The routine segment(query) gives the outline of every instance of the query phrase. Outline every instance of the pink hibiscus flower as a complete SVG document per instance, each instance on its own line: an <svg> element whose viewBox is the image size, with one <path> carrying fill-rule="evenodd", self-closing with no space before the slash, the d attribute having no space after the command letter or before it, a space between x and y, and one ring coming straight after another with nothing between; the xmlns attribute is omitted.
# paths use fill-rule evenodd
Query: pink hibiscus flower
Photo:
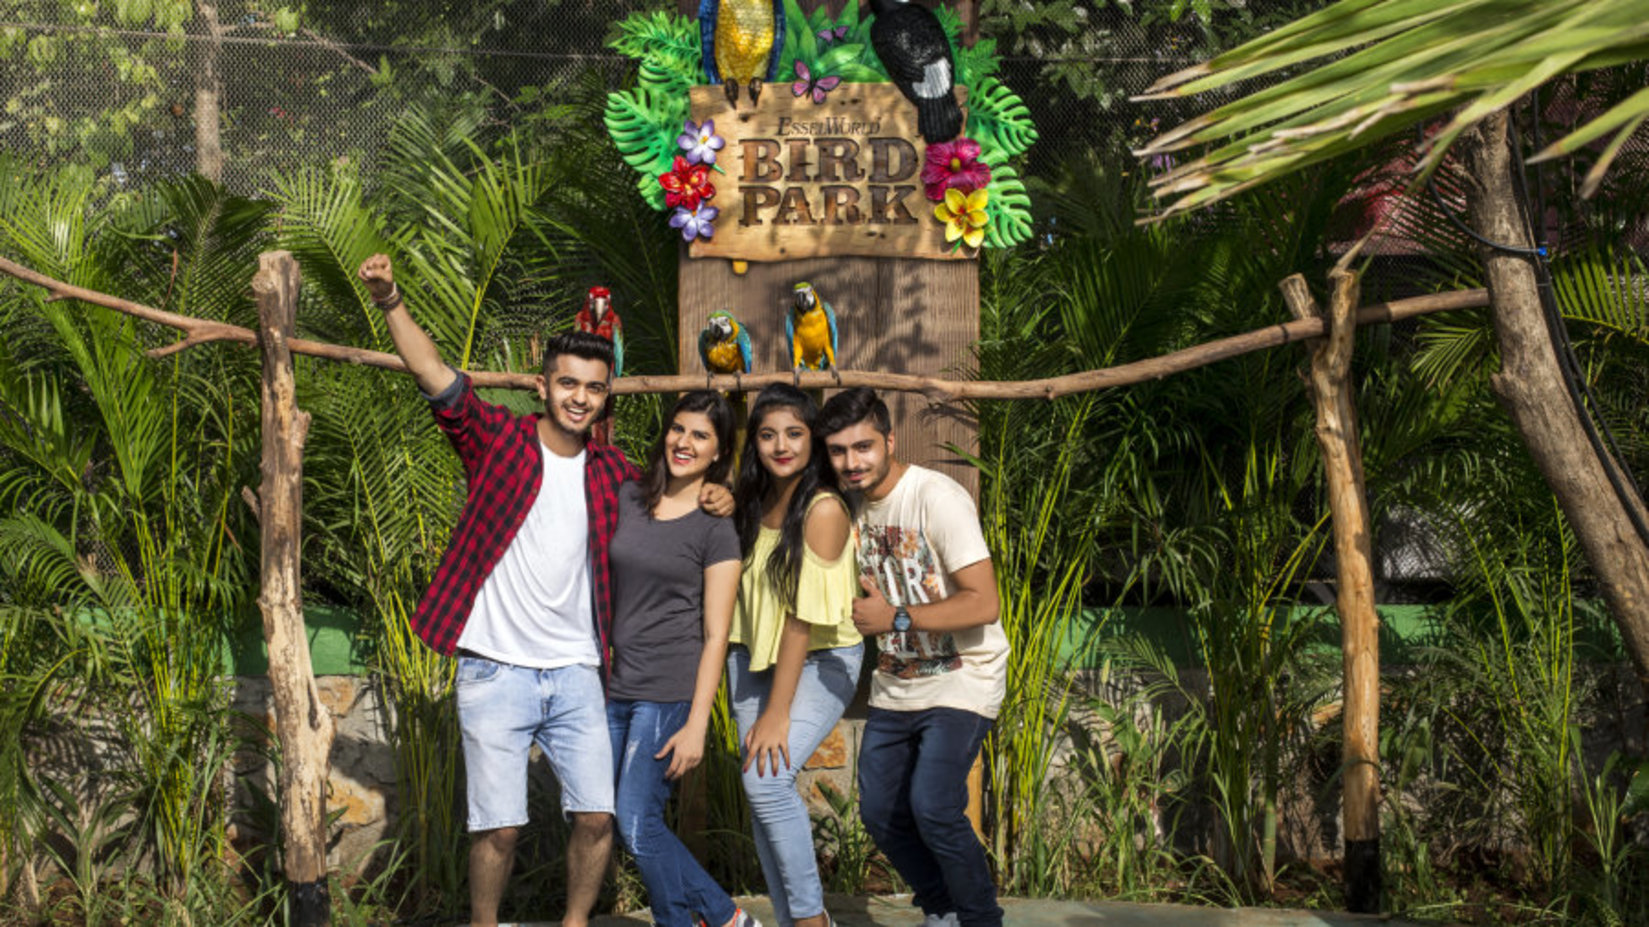
<svg viewBox="0 0 1649 927"><path fill-rule="evenodd" d="M966 137L959 137L952 141L928 146L925 155L925 163L921 176L927 198L935 202L944 201L946 189L957 189L966 194L988 186L992 176L990 166L978 160L981 149L978 143Z"/></svg>

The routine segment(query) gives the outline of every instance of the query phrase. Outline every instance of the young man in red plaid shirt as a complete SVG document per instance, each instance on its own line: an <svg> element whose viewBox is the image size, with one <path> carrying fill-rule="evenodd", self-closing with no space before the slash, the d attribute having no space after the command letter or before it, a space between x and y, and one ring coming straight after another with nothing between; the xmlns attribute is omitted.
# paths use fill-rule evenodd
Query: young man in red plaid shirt
<svg viewBox="0 0 1649 927"><path fill-rule="evenodd" d="M564 926L585 927L597 897L612 845L613 769L602 682L611 618L609 544L616 525L618 486L638 474L619 449L588 442L591 427L602 418L610 393L612 344L597 336L574 331L550 339L537 387L546 411L524 417L478 399L468 377L451 369L405 307L387 257L375 254L358 272L384 314L392 340L465 466L467 503L411 624L426 644L441 653L458 655L457 684L469 803L471 924L493 926L511 868L519 826L527 822L526 770L531 745L538 742L561 784L562 808L573 824L568 849L568 900ZM704 505L712 514L730 515L733 501L724 487L707 487Z"/></svg>

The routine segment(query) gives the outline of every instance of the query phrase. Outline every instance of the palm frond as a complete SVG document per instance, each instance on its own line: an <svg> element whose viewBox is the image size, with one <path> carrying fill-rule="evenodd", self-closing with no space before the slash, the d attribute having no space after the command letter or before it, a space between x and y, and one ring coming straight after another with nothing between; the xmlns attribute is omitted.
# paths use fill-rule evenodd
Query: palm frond
<svg viewBox="0 0 1649 927"><path fill-rule="evenodd" d="M393 258L399 251L381 231L381 220L366 206L360 178L351 170L323 170L311 168L289 174L274 174L272 196L279 205L280 245L293 253L303 273L306 293L321 297L305 304L313 309L299 314L299 327L323 339L383 349L388 343L381 313L371 304L369 295L354 274L361 263L375 253L389 253Z"/></svg>
<svg viewBox="0 0 1649 927"><path fill-rule="evenodd" d="M1565 318L1583 323L1600 333L1649 347L1649 273L1645 269L1641 258L1631 252L1592 248L1563 256L1554 263L1553 286L1560 307Z"/></svg>
<svg viewBox="0 0 1649 927"><path fill-rule="evenodd" d="M1187 70L1166 77L1147 90L1145 99L1197 94L1325 58L1328 62L1224 105L1175 127L1147 144L1138 154L1150 156L1213 143L1213 150L1152 180L1158 196L1170 200L1163 216L1218 202L1240 191L1323 162L1453 110L1453 115L1422 147L1415 181L1428 177L1463 131L1554 77L1604 68L1649 57L1649 4L1642 0L1345 0ZM1624 141L1649 114L1649 92L1639 92L1615 104L1591 122L1555 142L1541 156L1564 154L1610 131L1615 133L1583 191L1589 193Z"/></svg>

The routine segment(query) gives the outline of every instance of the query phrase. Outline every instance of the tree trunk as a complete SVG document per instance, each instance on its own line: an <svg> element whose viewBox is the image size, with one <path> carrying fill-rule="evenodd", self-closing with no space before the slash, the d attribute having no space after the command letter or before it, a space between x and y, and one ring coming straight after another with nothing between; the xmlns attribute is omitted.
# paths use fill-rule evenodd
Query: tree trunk
<svg viewBox="0 0 1649 927"><path fill-rule="evenodd" d="M220 72L223 32L217 13L217 0L197 0L197 10L206 41L199 43L201 59L196 70L195 103L195 122L197 172L214 183L222 183L223 155L221 144L221 108L222 82Z"/></svg>
<svg viewBox="0 0 1649 927"><path fill-rule="evenodd" d="M1626 505L1632 504L1647 521L1640 499L1624 503L1610 483L1604 464L1587 440L1576 406L1564 385L1555 346L1543 314L1536 270L1530 257L1484 246L1482 250L1501 368L1492 378L1492 388L1510 415L1582 547L1631 656L1642 690L1649 695L1649 546L1637 535ZM1512 173L1520 168L1507 114L1502 112L1489 117L1467 135L1465 149L1470 178L1466 201L1472 225L1487 240L1519 248L1533 247L1525 208Z"/></svg>
<svg viewBox="0 0 1649 927"><path fill-rule="evenodd" d="M1309 390L1316 415L1315 433L1322 453L1331 512L1337 577L1336 608L1342 627L1343 667L1343 791L1344 887L1348 911L1375 914L1380 906L1381 874L1378 813L1380 798L1378 733L1379 711L1378 615L1375 608L1371 516L1367 499L1350 368L1354 344L1359 286L1355 273L1334 271L1327 335L1311 343ZM1281 284L1288 307L1300 319L1316 318L1320 313L1302 277L1294 275Z"/></svg>
<svg viewBox="0 0 1649 927"><path fill-rule="evenodd" d="M330 713L320 699L314 678L300 602L300 559L302 500L302 457L310 416L296 407L293 356L289 348L300 284L299 269L288 251L262 253L252 284L259 310L262 356L262 483L258 496L261 533L261 608L280 753L278 796L284 851L282 860L289 894L289 923L306 927L330 923L326 860L326 790L334 728Z"/></svg>

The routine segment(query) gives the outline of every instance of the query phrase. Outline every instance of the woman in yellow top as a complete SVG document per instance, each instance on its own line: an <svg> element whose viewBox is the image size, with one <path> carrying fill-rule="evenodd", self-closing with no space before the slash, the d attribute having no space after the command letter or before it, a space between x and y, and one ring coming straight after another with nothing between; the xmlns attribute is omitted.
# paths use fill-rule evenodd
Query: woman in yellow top
<svg viewBox="0 0 1649 927"><path fill-rule="evenodd" d="M813 424L817 409L810 396L792 386L780 384L762 389L751 408L736 494L736 520L744 562L731 635L728 661L732 709L743 746L743 782L752 812L754 841L780 927L828 927L834 923L825 910L807 808L796 787L796 774L838 722L856 690L864 645L851 620L852 603L858 591L851 516L835 485L835 477Z"/></svg>

